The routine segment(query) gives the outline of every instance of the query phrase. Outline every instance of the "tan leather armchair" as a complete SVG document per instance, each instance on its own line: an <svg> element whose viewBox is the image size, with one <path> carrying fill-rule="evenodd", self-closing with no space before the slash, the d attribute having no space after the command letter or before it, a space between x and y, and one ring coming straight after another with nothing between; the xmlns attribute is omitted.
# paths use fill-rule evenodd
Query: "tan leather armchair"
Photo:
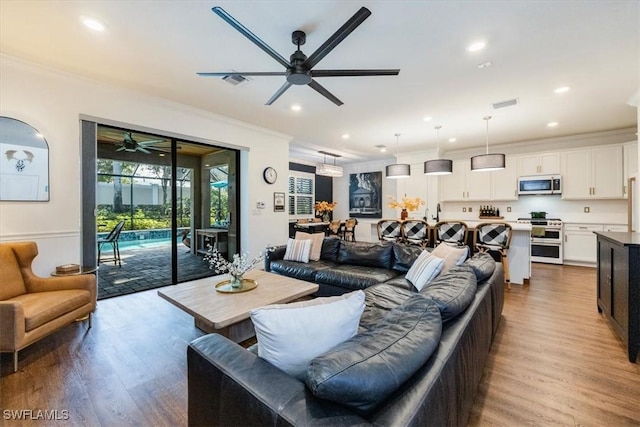
<svg viewBox="0 0 640 427"><path fill-rule="evenodd" d="M44 278L36 276L31 269L33 259L38 255L36 242L9 242L0 244L0 352L12 352L14 373L18 368L18 352L38 340L79 319L88 315L88 327L91 328L91 314L96 306L97 287L95 275L90 274Z"/></svg>

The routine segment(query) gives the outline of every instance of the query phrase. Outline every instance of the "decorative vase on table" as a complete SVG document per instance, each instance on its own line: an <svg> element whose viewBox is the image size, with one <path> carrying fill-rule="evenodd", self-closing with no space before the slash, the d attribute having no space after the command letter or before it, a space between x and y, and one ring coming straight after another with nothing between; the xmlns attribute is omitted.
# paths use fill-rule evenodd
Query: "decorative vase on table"
<svg viewBox="0 0 640 427"><path fill-rule="evenodd" d="M243 279L243 275L241 274L239 275L231 275L231 281L230 283L232 288L237 289L242 288L243 284L242 283Z"/></svg>
<svg viewBox="0 0 640 427"><path fill-rule="evenodd" d="M404 207L401 211L400 219L404 221L408 217L408 213L407 209L404 209Z"/></svg>
<svg viewBox="0 0 640 427"><path fill-rule="evenodd" d="M322 214L322 218L323 222L330 222L330 214L329 212L325 212Z"/></svg>

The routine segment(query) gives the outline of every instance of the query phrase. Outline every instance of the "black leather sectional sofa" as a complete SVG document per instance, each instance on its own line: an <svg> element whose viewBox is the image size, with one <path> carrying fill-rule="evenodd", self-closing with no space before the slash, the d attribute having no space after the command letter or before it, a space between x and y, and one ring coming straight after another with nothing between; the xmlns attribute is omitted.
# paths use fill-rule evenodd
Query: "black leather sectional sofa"
<svg viewBox="0 0 640 427"><path fill-rule="evenodd" d="M254 353L214 333L193 341L188 348L188 425L300 425L460 426L466 424L500 318L503 305L503 273L501 265L485 254L476 255L436 279L426 288L419 292L403 277L411 262L411 249L395 248L396 244L382 244L391 247L392 255L375 255L385 263L357 270L353 282L347 283L341 265L351 272L353 264L328 264L316 270L315 277L322 277L330 291L360 289L365 291L365 306L358 335L311 361L305 382L297 380L260 358ZM295 265L280 264L278 268L293 272ZM302 265L295 275L313 274ZM375 251L370 248L360 252L371 259ZM276 271L277 260L270 259L271 271ZM378 280L367 287L366 280ZM377 279L391 275L384 282ZM371 245L360 244L358 250ZM406 269L400 266L406 260Z"/></svg>

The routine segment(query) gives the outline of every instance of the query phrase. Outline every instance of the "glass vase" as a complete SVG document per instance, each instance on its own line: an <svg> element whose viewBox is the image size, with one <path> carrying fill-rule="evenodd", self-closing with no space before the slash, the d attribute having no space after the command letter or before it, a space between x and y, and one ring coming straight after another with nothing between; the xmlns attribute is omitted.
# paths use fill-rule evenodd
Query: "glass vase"
<svg viewBox="0 0 640 427"><path fill-rule="evenodd" d="M401 212L400 219L404 221L408 216L408 212L407 209L402 209Z"/></svg>
<svg viewBox="0 0 640 427"><path fill-rule="evenodd" d="M230 283L232 288L237 289L242 288L243 275L231 275L231 281Z"/></svg>

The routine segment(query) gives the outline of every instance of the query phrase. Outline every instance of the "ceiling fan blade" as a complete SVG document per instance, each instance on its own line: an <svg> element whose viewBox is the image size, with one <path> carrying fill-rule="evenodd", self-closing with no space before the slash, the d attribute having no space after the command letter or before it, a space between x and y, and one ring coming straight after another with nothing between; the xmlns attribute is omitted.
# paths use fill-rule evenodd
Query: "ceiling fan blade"
<svg viewBox="0 0 640 427"><path fill-rule="evenodd" d="M400 71L399 69L368 69L364 70L311 70L311 77L333 77L356 76L389 76L398 75Z"/></svg>
<svg viewBox="0 0 640 427"><path fill-rule="evenodd" d="M344 105L342 101L341 101L336 97L332 94L325 88L314 80L312 80L308 85L319 93L324 96L338 106Z"/></svg>
<svg viewBox="0 0 640 427"><path fill-rule="evenodd" d="M311 69L319 62L363 22L371 15L371 11L364 7L361 7L352 17L319 47L303 64L307 69Z"/></svg>
<svg viewBox="0 0 640 427"><path fill-rule="evenodd" d="M150 154L151 152L146 148L142 146L138 145L135 149L134 151L138 151L146 154Z"/></svg>
<svg viewBox="0 0 640 427"><path fill-rule="evenodd" d="M125 147L123 146L121 146L121 147L115 150L116 151L125 151Z"/></svg>
<svg viewBox="0 0 640 427"><path fill-rule="evenodd" d="M291 66L290 62L283 57L272 48L265 43L239 22L220 7L215 7L211 9L215 13L238 31L251 41L286 68Z"/></svg>
<svg viewBox="0 0 640 427"><path fill-rule="evenodd" d="M289 82L285 82L271 98L267 101L265 105L270 105L274 102L287 90L293 85Z"/></svg>
<svg viewBox="0 0 640 427"><path fill-rule="evenodd" d="M195 74L202 76L224 77L225 76L284 76L287 74L283 71L284 72L200 72Z"/></svg>
<svg viewBox="0 0 640 427"><path fill-rule="evenodd" d="M138 145L142 145L144 146L148 144L151 144L161 142L166 142L166 140L164 139L158 139L154 140L150 140L138 142Z"/></svg>

